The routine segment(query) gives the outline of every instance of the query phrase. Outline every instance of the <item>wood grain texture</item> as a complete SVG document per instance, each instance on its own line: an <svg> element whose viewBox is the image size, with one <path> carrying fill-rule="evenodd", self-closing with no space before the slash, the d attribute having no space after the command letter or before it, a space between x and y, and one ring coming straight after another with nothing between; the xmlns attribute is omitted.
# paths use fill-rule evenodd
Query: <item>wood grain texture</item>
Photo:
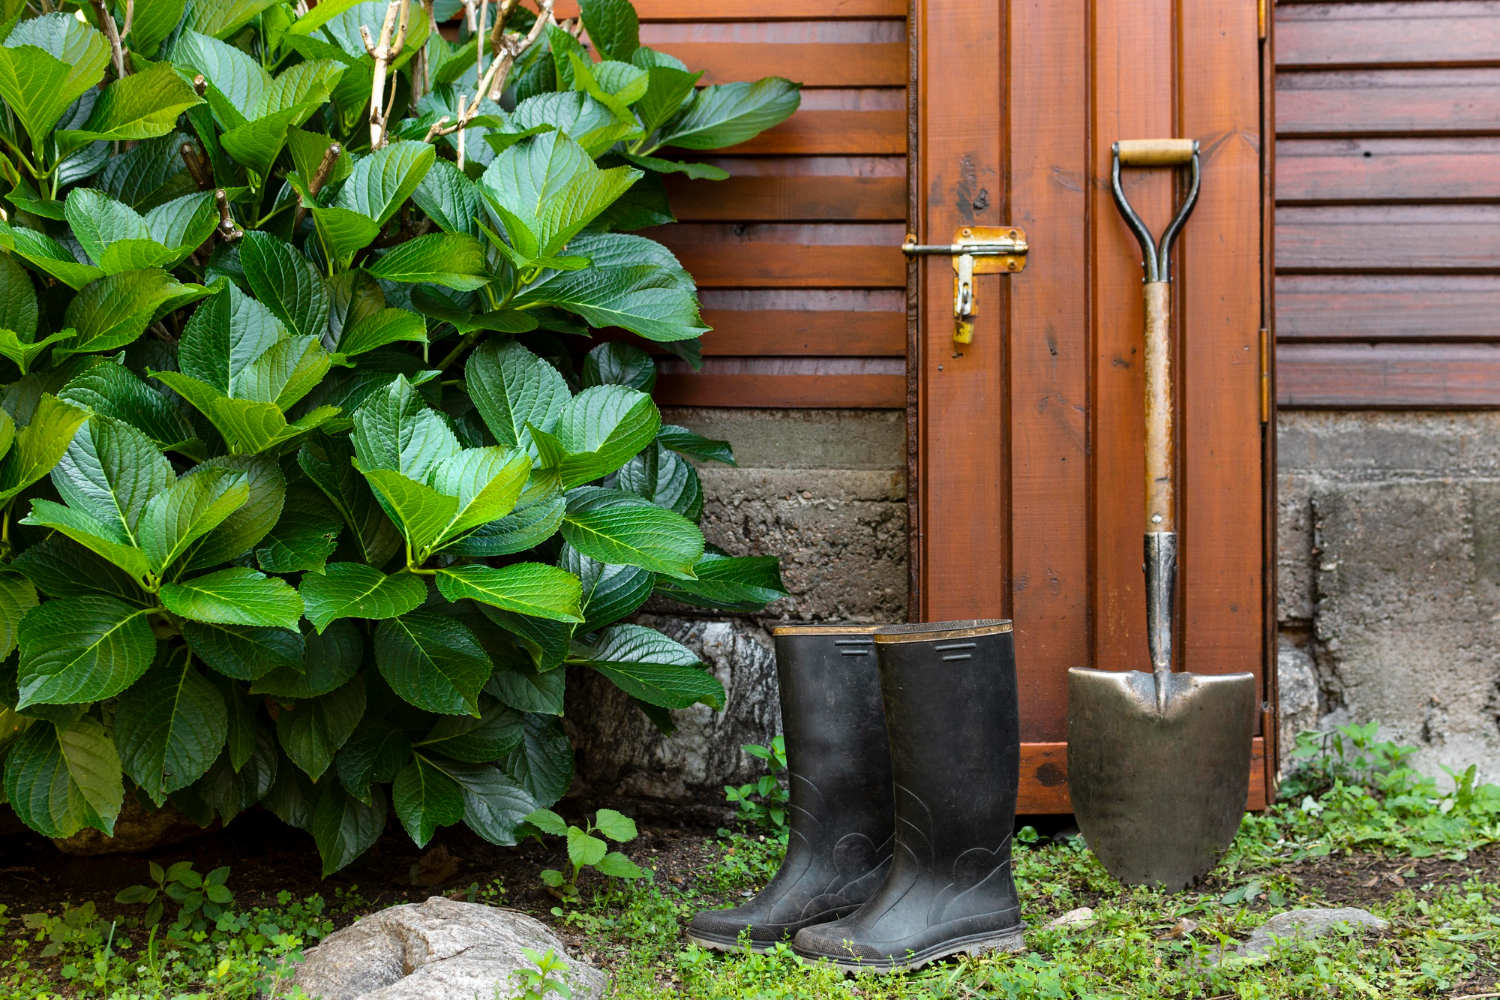
<svg viewBox="0 0 1500 1000"><path fill-rule="evenodd" d="M1457 270L1500 271L1500 205L1356 205L1317 207L1284 206L1277 212L1277 271L1437 272Z"/></svg>
<svg viewBox="0 0 1500 1000"><path fill-rule="evenodd" d="M1500 409L1500 344L1368 344L1286 343L1278 346L1278 404L1288 408L1359 408Z"/></svg>
<svg viewBox="0 0 1500 1000"><path fill-rule="evenodd" d="M1375 203L1491 201L1500 200L1500 137L1473 138L1280 140L1276 145L1276 174L1277 196L1280 204L1363 202Z"/></svg>
<svg viewBox="0 0 1500 1000"><path fill-rule="evenodd" d="M801 109L786 121L744 143L727 148L724 153L744 155L842 154L899 155L905 153L906 139L904 126L906 113L900 110Z"/></svg>
<svg viewBox="0 0 1500 1000"><path fill-rule="evenodd" d="M1008 115L1009 186L1007 218L1037 234L1045 249L1021 275L1003 279L1009 300L1008 331L1010 479L1011 607L1016 621L1023 740L1058 740L1066 738L1067 667L1088 662L1090 638L1088 451L1089 312L1087 298L1076 291L1087 285L1089 246L1085 185L1076 182L1089 174L1089 149L1079 140L1088 131L1088 107L1073 88L1088 74L1087 16L1081 3L1031 2L1011 4Z"/></svg>
<svg viewBox="0 0 1500 1000"><path fill-rule="evenodd" d="M741 21L764 20L903 18L906 13L905 4L900 0L632 0L642 21ZM554 10L558 18L578 17L577 0L558 0Z"/></svg>
<svg viewBox="0 0 1500 1000"><path fill-rule="evenodd" d="M799 221L836 220L905 222L905 177L811 176L734 176L722 181L692 180L673 174L666 179L669 202L680 221Z"/></svg>
<svg viewBox="0 0 1500 1000"><path fill-rule="evenodd" d="M1500 131L1500 68L1474 69L1414 69L1350 72L1277 72L1277 137L1305 136L1458 135Z"/></svg>
<svg viewBox="0 0 1500 1000"><path fill-rule="evenodd" d="M1182 317L1180 430L1181 478L1181 667L1200 673L1252 672L1260 682L1262 701L1266 696L1264 670L1275 654L1264 647L1264 522L1258 331L1262 321L1262 237L1258 206L1261 193L1259 50L1255 4L1180 3L1180 113L1183 133L1200 138L1206 183L1183 236L1179 272Z"/></svg>
<svg viewBox="0 0 1500 1000"><path fill-rule="evenodd" d="M1017 812L1022 815L1068 813L1072 811L1067 782L1067 744L1063 742L1028 742L1021 743L1020 785ZM1252 743L1250 776L1247 791L1247 810L1258 811L1266 808L1267 800L1264 778L1267 763L1265 740L1257 736Z"/></svg>
<svg viewBox="0 0 1500 1000"><path fill-rule="evenodd" d="M904 86L906 71L906 44L900 43L752 44L729 42L667 41L654 43L649 47L674 55L693 69L705 69L699 84L707 85L758 79L765 76L779 76L794 80L808 87L883 87Z"/></svg>
<svg viewBox="0 0 1500 1000"><path fill-rule="evenodd" d="M704 355L831 356L882 356L899 357L905 355L905 313L819 310L759 310L755 311L704 310L703 319L714 331L704 338Z"/></svg>
<svg viewBox="0 0 1500 1000"><path fill-rule="evenodd" d="M1367 341L1500 341L1500 275L1353 275L1281 275L1277 280L1277 338L1282 343L1316 340Z"/></svg>
<svg viewBox="0 0 1500 1000"><path fill-rule="evenodd" d="M1276 61L1281 68L1419 65L1438 66L1500 64L1500 2L1459 0L1438 3L1420 2L1336 3L1282 6L1277 13Z"/></svg>
<svg viewBox="0 0 1500 1000"><path fill-rule="evenodd" d="M922 619L931 620L1009 617L1011 584L1006 368L1006 275L977 276L974 341L957 351L953 342L953 270L948 258L925 258L920 265L922 325L919 364L921 432L919 524L923 545ZM920 55L920 189L928 194L914 229L924 242L948 243L959 226L1006 224L1002 85L1006 39L1000 5L969 0L924 0L917 8Z"/></svg>

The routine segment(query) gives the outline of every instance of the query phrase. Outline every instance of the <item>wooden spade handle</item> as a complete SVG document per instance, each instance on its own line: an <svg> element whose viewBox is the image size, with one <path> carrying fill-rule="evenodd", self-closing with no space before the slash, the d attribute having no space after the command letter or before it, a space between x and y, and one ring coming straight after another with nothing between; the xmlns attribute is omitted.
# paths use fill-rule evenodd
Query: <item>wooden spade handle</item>
<svg viewBox="0 0 1500 1000"><path fill-rule="evenodd" d="M1170 309L1170 284L1166 282L1149 282L1144 284L1145 324L1145 352L1144 356L1145 408L1146 533L1175 532L1175 490L1173 480L1175 457L1171 376Z"/></svg>
<svg viewBox="0 0 1500 1000"><path fill-rule="evenodd" d="M1123 140L1116 143L1121 166L1136 167L1168 166L1189 163L1196 149L1196 142L1192 139L1165 139Z"/></svg>

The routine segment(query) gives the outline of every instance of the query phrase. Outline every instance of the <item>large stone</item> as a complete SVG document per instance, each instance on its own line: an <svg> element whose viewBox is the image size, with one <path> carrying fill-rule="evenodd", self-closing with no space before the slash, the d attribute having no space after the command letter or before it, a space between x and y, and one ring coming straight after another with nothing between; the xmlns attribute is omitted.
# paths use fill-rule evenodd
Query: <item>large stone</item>
<svg viewBox="0 0 1500 1000"><path fill-rule="evenodd" d="M1327 909L1298 909L1277 914L1252 932L1251 936L1236 950L1241 957L1256 957L1270 953L1279 941L1286 943L1320 937L1342 927L1383 931L1389 926L1386 921L1360 908L1331 908Z"/></svg>
<svg viewBox="0 0 1500 1000"><path fill-rule="evenodd" d="M1289 756L1295 745L1297 733L1317 729L1320 717L1320 703L1318 681L1312 657L1303 649L1283 639L1278 650L1279 742L1280 759L1279 766L1284 770L1290 770Z"/></svg>
<svg viewBox="0 0 1500 1000"><path fill-rule="evenodd" d="M625 694L597 673L580 671L569 678L565 720L573 738L579 783L575 791L589 797L611 800L645 817L670 812L675 817L720 823L733 813L723 796L723 785L754 780L764 773L764 763L742 751L743 744L765 744L781 730L774 652L768 632L743 618L726 621L685 620L642 616L640 622L659 628L698 653L725 688L727 699L722 711L699 705L671 712L678 731L670 736L662 735Z"/></svg>
<svg viewBox="0 0 1500 1000"><path fill-rule="evenodd" d="M400 905L372 914L333 934L308 951L296 970L295 982L311 1000L453 1000L515 996L520 990L512 975L518 970L535 966L521 949L567 957L563 943L539 921L518 912L431 896L425 903ZM608 986L604 973L572 959L565 975L575 1000L598 1000Z"/></svg>
<svg viewBox="0 0 1500 1000"><path fill-rule="evenodd" d="M93 828L86 828L66 838L53 838L52 843L64 854L83 857L135 853L184 842L219 828L217 822L208 827L201 827L168 801L161 807L148 810L142 806L135 795L127 794L115 823L113 835L109 836Z"/></svg>

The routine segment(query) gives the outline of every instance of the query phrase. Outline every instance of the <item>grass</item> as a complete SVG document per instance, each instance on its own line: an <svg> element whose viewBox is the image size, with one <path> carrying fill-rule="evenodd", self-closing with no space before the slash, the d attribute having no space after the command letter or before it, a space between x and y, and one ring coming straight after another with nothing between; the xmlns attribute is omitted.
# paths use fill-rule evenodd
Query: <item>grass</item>
<svg viewBox="0 0 1500 1000"><path fill-rule="evenodd" d="M592 895L560 922L575 951L608 968L620 1000L735 1000L965 998L1256 1000L1260 998L1403 998L1500 994L1500 874L1491 845L1500 842L1500 787L1476 785L1472 769L1440 785L1405 768L1405 749L1378 742L1371 726L1303 743L1304 770L1284 788L1283 802L1263 815L1247 816L1230 854L1200 891L1174 895L1119 887L1076 839L1058 843L1027 834L1016 850L1016 870L1029 927L1027 953L956 961L906 975L847 977L825 966L804 963L785 947L766 955L711 953L686 944L680 931L697 909L732 903L765 884L780 862L777 839L730 833L717 842L720 861L696 879L591 880ZM286 977L299 951L369 907L354 896L294 900L284 893L272 906L227 910L211 922L201 914L151 930L100 917L90 902L53 915L0 913L0 998L204 998L289 997ZM1272 958L1245 960L1231 954L1237 944L1274 913L1300 906L1343 905L1344 886L1363 885L1362 905L1391 923L1382 934L1337 934L1286 948ZM1090 921L1049 928L1050 919L1083 906L1094 910ZM477 901L500 898L480 888Z"/></svg>

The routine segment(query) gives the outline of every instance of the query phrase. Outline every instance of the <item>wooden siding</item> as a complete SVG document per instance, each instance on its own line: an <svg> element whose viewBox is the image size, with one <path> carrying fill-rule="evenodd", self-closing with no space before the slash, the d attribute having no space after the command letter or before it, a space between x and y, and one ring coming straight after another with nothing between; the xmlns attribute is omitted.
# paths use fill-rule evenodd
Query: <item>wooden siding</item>
<svg viewBox="0 0 1500 1000"><path fill-rule="evenodd" d="M1398 2L1279 3L1276 8L1276 315L1278 404L1295 408L1500 408L1500 116L1500 3L1493 0L1405 0Z"/></svg>
<svg viewBox="0 0 1500 1000"><path fill-rule="evenodd" d="M779 75L804 83L802 107L789 121L734 149L687 155L725 168L732 177L720 182L667 178L669 197L681 224L643 233L670 246L699 284L706 322L715 329L703 338L704 368L698 372L664 356L655 396L664 404L728 407L820 407L903 408L906 400L906 265L898 249L906 230L906 0L637 0L643 44L675 55L705 73L704 84ZM576 13L576 5L558 4L561 17Z"/></svg>

